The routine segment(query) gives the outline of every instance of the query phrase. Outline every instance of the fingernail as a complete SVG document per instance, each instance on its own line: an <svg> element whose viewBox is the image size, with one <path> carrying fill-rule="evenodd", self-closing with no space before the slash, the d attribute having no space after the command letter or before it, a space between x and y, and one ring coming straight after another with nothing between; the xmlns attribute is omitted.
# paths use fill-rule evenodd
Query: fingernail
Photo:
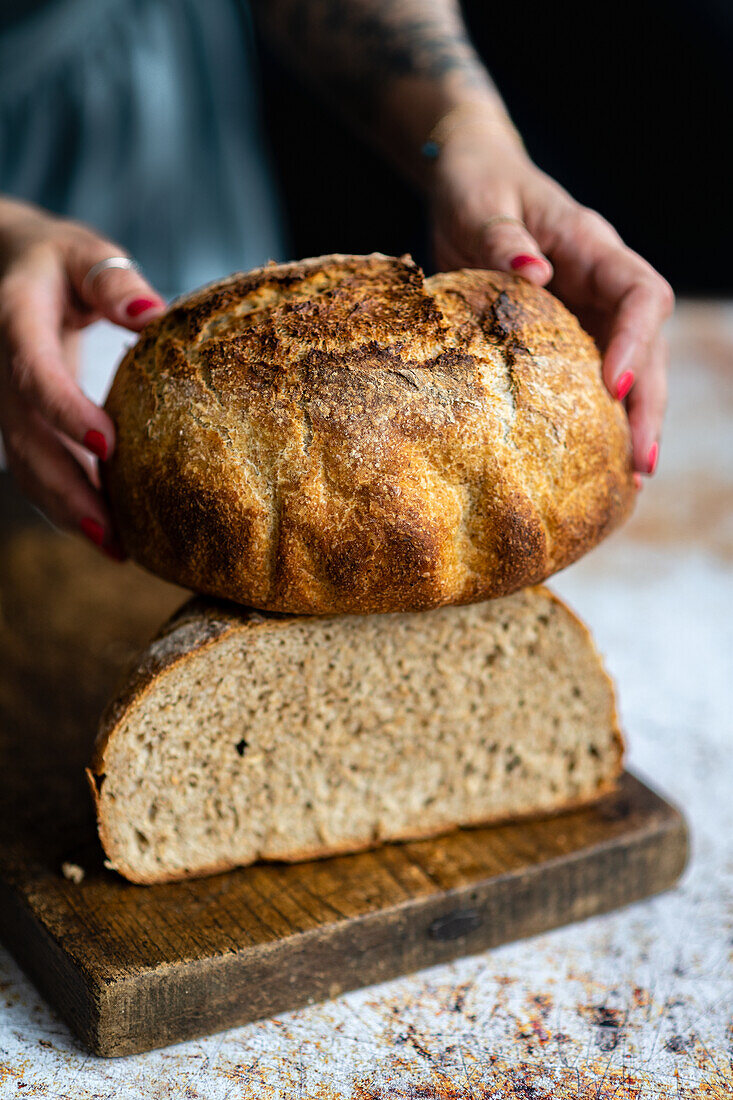
<svg viewBox="0 0 733 1100"><path fill-rule="evenodd" d="M648 474L652 475L655 471L657 465L659 452L659 446L657 442L654 442L650 448L647 459L647 464Z"/></svg>
<svg viewBox="0 0 733 1100"><path fill-rule="evenodd" d="M106 439L102 433L96 430L88 430L83 439L84 446L102 461L106 461L108 454L108 447Z"/></svg>
<svg viewBox="0 0 733 1100"><path fill-rule="evenodd" d="M529 265L530 264L540 264L543 262L540 258L527 254L522 254L514 257L510 262L512 269L516 270Z"/></svg>
<svg viewBox="0 0 733 1100"><path fill-rule="evenodd" d="M134 318L152 308L156 307L159 303L152 299L141 297L133 300L126 306L126 313L130 318Z"/></svg>
<svg viewBox="0 0 733 1100"><path fill-rule="evenodd" d="M80 527L83 534L99 548L103 547L104 537L104 527L91 517L83 517L80 522Z"/></svg>
<svg viewBox="0 0 733 1100"><path fill-rule="evenodd" d="M623 400L627 395L634 384L635 378L633 371L627 370L618 378L616 389L616 396L619 401Z"/></svg>

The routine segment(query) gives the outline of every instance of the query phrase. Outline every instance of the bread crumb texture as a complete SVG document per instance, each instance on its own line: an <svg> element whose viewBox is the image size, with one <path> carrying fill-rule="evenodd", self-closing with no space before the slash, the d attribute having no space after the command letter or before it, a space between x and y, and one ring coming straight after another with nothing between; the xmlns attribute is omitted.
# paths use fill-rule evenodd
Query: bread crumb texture
<svg viewBox="0 0 733 1100"><path fill-rule="evenodd" d="M604 389L596 345L553 295L509 274L464 270L426 278L409 257L330 256L238 274L179 300L145 328L120 365L105 407L117 426L117 447L102 473L127 553L151 570L183 586L250 606L287 612L327 614L422 610L498 597L547 578L591 548L630 513L634 495L629 434L624 410Z"/></svg>
<svg viewBox="0 0 733 1100"><path fill-rule="evenodd" d="M151 647L103 721L92 773L101 837L111 866L136 882L153 882L209 873L261 859L296 860L365 848L384 841L429 836L455 827L554 812L595 799L612 787L621 770L622 748L612 686L585 627L552 594L540 588L470 607L440 609L426 615L390 614L365 617L301 618L250 613L208 600L192 600Z"/></svg>

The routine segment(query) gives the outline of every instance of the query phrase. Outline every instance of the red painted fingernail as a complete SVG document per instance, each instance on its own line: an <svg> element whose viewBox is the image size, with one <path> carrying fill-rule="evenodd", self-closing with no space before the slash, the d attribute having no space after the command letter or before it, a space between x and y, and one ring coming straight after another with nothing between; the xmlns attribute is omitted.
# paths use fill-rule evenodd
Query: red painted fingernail
<svg viewBox="0 0 733 1100"><path fill-rule="evenodd" d="M103 526L93 519L89 517L83 517L80 522L80 527L84 535L94 543L99 548L103 547L104 537L104 530Z"/></svg>
<svg viewBox="0 0 733 1100"><path fill-rule="evenodd" d="M514 257L510 262L512 269L516 270L529 265L530 264L540 264L543 262L540 258L526 254L522 254Z"/></svg>
<svg viewBox="0 0 733 1100"><path fill-rule="evenodd" d="M85 435L83 441L85 447L98 457L101 461L105 461L108 455L108 447L107 442L103 434L96 430L89 430Z"/></svg>
<svg viewBox="0 0 733 1100"><path fill-rule="evenodd" d="M617 382L616 393L617 399L620 401L626 397L633 385L635 380L635 377L633 372L629 370L623 373L619 378Z"/></svg>
<svg viewBox="0 0 733 1100"><path fill-rule="evenodd" d="M129 303L126 308L126 312L129 317L134 318L159 304L155 300L148 298L136 298Z"/></svg>
<svg viewBox="0 0 733 1100"><path fill-rule="evenodd" d="M647 462L648 474L652 475L656 468L658 460L659 450L659 446L657 442L654 442L650 448L648 455Z"/></svg>

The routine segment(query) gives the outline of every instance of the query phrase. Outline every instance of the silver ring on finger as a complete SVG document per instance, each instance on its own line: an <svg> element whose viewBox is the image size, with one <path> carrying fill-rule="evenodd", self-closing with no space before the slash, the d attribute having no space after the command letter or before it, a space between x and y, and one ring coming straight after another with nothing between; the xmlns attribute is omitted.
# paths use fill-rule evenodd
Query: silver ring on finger
<svg viewBox="0 0 733 1100"><path fill-rule="evenodd" d="M103 271L114 268L130 270L140 272L140 267L131 257L119 255L106 258L92 265L84 276L81 285L81 296L85 301L90 296L96 279Z"/></svg>
<svg viewBox="0 0 733 1100"><path fill-rule="evenodd" d="M512 224L526 230L526 227L522 220L514 216L507 214L502 213L494 215L483 221L479 228L481 232L492 228L496 225L503 224Z"/></svg>

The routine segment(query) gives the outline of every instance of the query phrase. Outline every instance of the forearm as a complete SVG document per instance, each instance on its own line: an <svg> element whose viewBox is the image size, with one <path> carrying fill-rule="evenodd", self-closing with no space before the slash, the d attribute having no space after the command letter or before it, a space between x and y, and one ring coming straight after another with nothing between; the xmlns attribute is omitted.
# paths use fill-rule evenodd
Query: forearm
<svg viewBox="0 0 733 1100"><path fill-rule="evenodd" d="M253 0L253 8L263 33L288 64L305 77L418 182L423 182L427 167L419 151L436 122L457 107L472 105L488 127L508 127L505 109L489 75L470 42L456 0Z"/></svg>

